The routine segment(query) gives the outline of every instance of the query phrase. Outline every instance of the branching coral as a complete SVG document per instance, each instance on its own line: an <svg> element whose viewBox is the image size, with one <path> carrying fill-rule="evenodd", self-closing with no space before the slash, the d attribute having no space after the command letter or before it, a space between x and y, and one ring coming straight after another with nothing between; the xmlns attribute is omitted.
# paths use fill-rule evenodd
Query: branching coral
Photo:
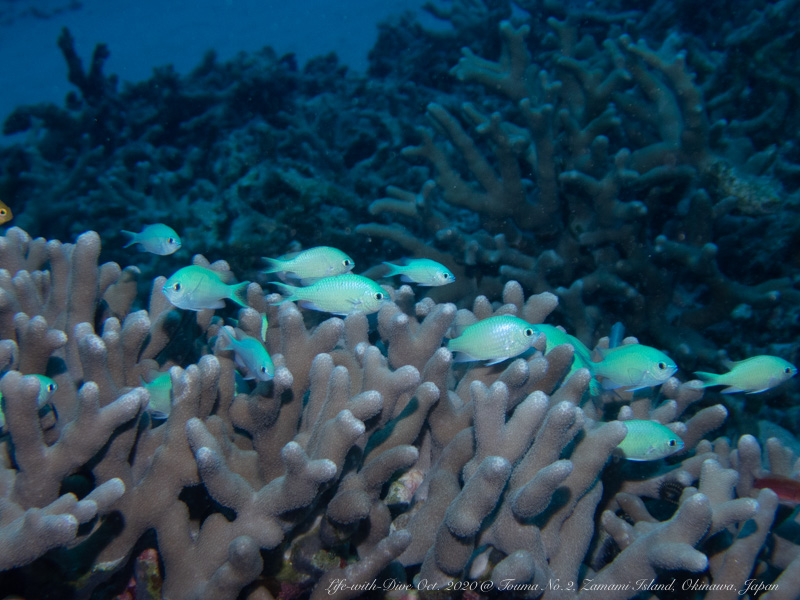
<svg viewBox="0 0 800 600"><path fill-rule="evenodd" d="M613 321L622 318L634 330L647 331L651 342L670 350L687 365L719 361L718 346L703 332L720 329L739 305L764 311L780 305L796 306L798 297L790 271L778 269L771 280L741 275L741 263L734 267L716 245L727 238L720 224L742 225L742 219L725 221L732 212L771 222L770 213L789 210L794 202L778 183L753 175L757 156L735 156L726 145L741 137L740 125L720 121L710 126L711 109L682 48L691 40L676 33L665 37L657 47L620 30L613 19L603 23L548 6L556 15L544 22L501 23L502 50L497 63L481 57L468 47L450 73L465 84L478 84L487 94L479 95L474 86L464 89L477 100L457 107L456 100L429 104L427 114L434 130L447 141L442 144L431 129L418 129L422 143L402 150L409 160L423 159L433 167L436 190L427 185L411 207L386 199L376 200L369 209L380 221L397 220L417 236L400 235L397 223L389 230L376 223L359 226L360 233L392 240L418 256L434 256L413 237L436 240L436 251L452 255L450 269L475 265L483 283L516 279L532 292L556 290L562 301L559 311L586 343L593 343ZM468 286L438 291L437 299L457 299ZM530 41L532 27L550 32L544 41ZM475 215L480 227L462 218L462 208ZM402 193L392 187L390 195L402 198ZM700 60L699 50L693 46L696 65Z"/></svg>
<svg viewBox="0 0 800 600"><path fill-rule="evenodd" d="M644 580L677 569L708 572L709 581L741 587L759 559L779 570L796 556L787 540L773 556L761 557L757 551L770 535L777 504L772 491L754 489L753 478L762 474L759 444L746 435L733 453L725 439L711 444L701 438L724 423L726 412L720 405L696 409L701 389L673 380L664 385L667 401L659 405L650 396L604 406L583 400L590 373L580 368L563 381L572 364L572 347L558 346L543 355L543 337L531 356L495 366L456 367L441 341L451 326L506 313L539 323L558 305L552 293L526 298L519 283L505 285L502 306L479 296L470 311L426 300L415 304L410 287L399 288L377 316L380 349L363 314L329 319L309 329L294 304L277 305L253 283L237 323L244 331L257 336L264 313L270 321L267 343L277 365L274 379L237 392L234 360L215 340L222 321L207 309L188 319L164 302L162 278L155 280L149 311L135 311L119 297L131 297L136 288L113 263L97 267L98 237L89 232L74 245L30 239L14 228L1 242L5 266L4 303L13 314L4 347L7 371L0 382L9 431L3 446L0 566L24 572L37 569L43 560L64 560L80 565L77 575L63 572L59 590L76 585L83 593L124 584L127 565L136 563L141 540L157 544L165 598L236 598L244 588L258 597L288 597L289 590L321 598L336 586L341 597L354 597L380 576L428 589L448 589L472 580L497 589L512 581L531 596L554 594L547 582L573 582L563 593L578 594L581 587L617 582L622 572ZM608 465L613 449L626 436L625 419L650 418L669 424L685 441L684 453L642 478L623 464ZM172 408L165 422L159 424L148 412L148 391L139 386L138 373L171 366ZM38 381L23 374L48 372L60 383L50 413L37 410ZM663 515L654 503L667 485L684 487L674 516ZM62 288L85 277L82 305L68 302ZM783 473L792 453L772 440L773 467ZM594 549L613 540L620 554L611 560ZM751 517L758 527L754 537L735 536ZM54 547L59 558L38 558ZM619 421L602 422L617 410Z"/></svg>

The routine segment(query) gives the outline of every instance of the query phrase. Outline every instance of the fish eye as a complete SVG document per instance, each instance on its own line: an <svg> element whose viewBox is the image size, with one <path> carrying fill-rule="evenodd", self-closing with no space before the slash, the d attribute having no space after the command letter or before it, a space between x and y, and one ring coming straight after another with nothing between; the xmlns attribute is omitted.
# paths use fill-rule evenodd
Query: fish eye
<svg viewBox="0 0 800 600"><path fill-rule="evenodd" d="M670 447L674 447L677 446L677 441L674 439L669 439L668 444Z"/></svg>
<svg viewBox="0 0 800 600"><path fill-rule="evenodd" d="M374 294L374 298L377 300L381 300L384 298L384 294L380 292L378 292Z"/></svg>
<svg viewBox="0 0 800 600"><path fill-rule="evenodd" d="M449 278L449 274L445 272L441 274L442 278L446 280L447 279Z"/></svg>
<svg viewBox="0 0 800 600"><path fill-rule="evenodd" d="M346 266L351 266L352 262L352 261L348 259L344 259L343 261L343 265Z"/></svg>
<svg viewBox="0 0 800 600"><path fill-rule="evenodd" d="M791 374L792 371L790 367L785 367L784 369L784 373L789 374Z"/></svg>
<svg viewBox="0 0 800 600"><path fill-rule="evenodd" d="M171 244L175 244L175 239L173 237L169 237L168 239L168 243Z"/></svg>
<svg viewBox="0 0 800 600"><path fill-rule="evenodd" d="M663 362L659 362L658 365L657 365L660 370L665 370L667 367L666 363L662 361Z"/></svg>
<svg viewBox="0 0 800 600"><path fill-rule="evenodd" d="M46 389L47 389L48 392L52 392L56 390L57 388L57 386L55 384L51 383L49 384L48 384Z"/></svg>
<svg viewBox="0 0 800 600"><path fill-rule="evenodd" d="M174 291L178 292L181 288L181 284L180 282L176 282L173 286Z"/></svg>
<svg viewBox="0 0 800 600"><path fill-rule="evenodd" d="M267 373L267 368L265 366L261 366L261 372L265 374Z"/></svg>
<svg viewBox="0 0 800 600"><path fill-rule="evenodd" d="M534 333L533 329L531 328L526 328L524 331L524 335L527 337L531 337Z"/></svg>
<svg viewBox="0 0 800 600"><path fill-rule="evenodd" d="M5 209L0 209L0 216L5 216L7 214L7 210Z"/></svg>

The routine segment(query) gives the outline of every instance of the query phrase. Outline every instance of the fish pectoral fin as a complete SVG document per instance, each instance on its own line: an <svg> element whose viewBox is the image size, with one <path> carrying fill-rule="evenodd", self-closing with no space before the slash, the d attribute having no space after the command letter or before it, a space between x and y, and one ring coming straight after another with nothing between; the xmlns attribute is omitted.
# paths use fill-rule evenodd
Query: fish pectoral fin
<svg viewBox="0 0 800 600"><path fill-rule="evenodd" d="M631 386L638 385L644 378L644 371L636 368L631 367L627 369L628 378L630 378ZM631 387L627 389L639 389L637 388ZM645 385L641 387L646 387Z"/></svg>
<svg viewBox="0 0 800 600"><path fill-rule="evenodd" d="M321 279L320 277L309 277L305 278L299 278L298 280L301 286L309 286L315 283Z"/></svg>

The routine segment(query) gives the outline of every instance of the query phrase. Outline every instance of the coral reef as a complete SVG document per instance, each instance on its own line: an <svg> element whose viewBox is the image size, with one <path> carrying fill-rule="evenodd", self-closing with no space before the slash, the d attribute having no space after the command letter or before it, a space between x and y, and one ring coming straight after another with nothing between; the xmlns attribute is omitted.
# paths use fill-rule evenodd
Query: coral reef
<svg viewBox="0 0 800 600"><path fill-rule="evenodd" d="M0 441L0 591L25 597L219 599L394 597L686 597L796 598L800 557L791 493L763 487L766 475L797 484L800 450L797 382L757 397L720 399L686 375L694 369L717 369L723 359L770 353L798 363L800 154L798 148L797 0L749 0L731 13L729 3L611 0L588 5L541 0L458 0L428 7L448 27L429 31L408 15L381 26L367 76L349 73L332 54L299 65L267 49L220 65L212 53L187 77L161 67L149 81L123 85L102 70L110 49L100 44L85 70L66 29L58 40L76 90L64 103L20 107L4 122L4 133L26 132L27 141L0 149L0 193L16 216L0 242L0 389L6 426ZM405 254L440 261L456 275L456 283L426 291L384 286L390 298L375 316L309 314L251 282L245 308L188 312L174 308L162 292L166 274L191 263L258 282L259 258L322 244L338 247L356 260L356 272L381 278L380 261ZM589 395L590 371L573 368L573 346L537 339L530 353L496 365L456 364L442 341L464 327L497 314L562 325L590 348L608 348L611 324L620 320L643 342L667 350L682 370L658 390ZM611 458L631 419L653 419L683 438L683 451L661 461L637 463ZM260 339L263 315L269 322L265 343L276 367L272 381L243 382L219 332L232 318L245 334ZM119 230L167 220L183 239L183 249L169 256L137 255L134 267ZM163 420L152 412L143 379L156 371L170 373L172 409ZM35 373L59 384L49 404L39 408Z"/></svg>

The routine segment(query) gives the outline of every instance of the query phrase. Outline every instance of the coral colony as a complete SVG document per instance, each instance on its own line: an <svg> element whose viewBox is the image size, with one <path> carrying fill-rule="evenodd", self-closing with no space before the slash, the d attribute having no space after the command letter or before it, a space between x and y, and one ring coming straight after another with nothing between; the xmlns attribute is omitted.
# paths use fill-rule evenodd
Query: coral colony
<svg viewBox="0 0 800 600"><path fill-rule="evenodd" d="M0 150L0 191L6 224L0 243L0 354L3 430L0 440L0 597L208 600L324 598L797 598L800 593L800 547L794 506L800 501L800 417L796 375L800 305L799 3L793 0L725 2L608 1L591 4L533 0L453 2L428 8L449 27L430 32L408 16L382 26L367 75L349 74L330 54L302 67L268 50L221 64L211 55L185 78L163 67L148 81L122 87L102 70L109 50L99 45L85 71L68 30L58 39L76 89L63 105L19 106L3 125L6 133L28 132L26 140Z"/></svg>

